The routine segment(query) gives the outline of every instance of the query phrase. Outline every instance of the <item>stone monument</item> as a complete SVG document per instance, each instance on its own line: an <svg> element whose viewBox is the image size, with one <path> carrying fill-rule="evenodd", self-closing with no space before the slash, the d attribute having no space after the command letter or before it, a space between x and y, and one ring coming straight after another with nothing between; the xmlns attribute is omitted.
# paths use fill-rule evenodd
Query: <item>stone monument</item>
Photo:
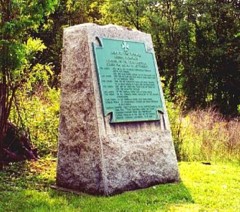
<svg viewBox="0 0 240 212"><path fill-rule="evenodd" d="M62 87L61 100L57 173L57 187L99 195L109 195L131 190L148 187L156 184L179 181L179 176L176 157L174 149L169 123L159 76L155 59L151 35L135 30L130 30L116 25L99 26L95 24L82 24L65 29L63 38Z"/></svg>

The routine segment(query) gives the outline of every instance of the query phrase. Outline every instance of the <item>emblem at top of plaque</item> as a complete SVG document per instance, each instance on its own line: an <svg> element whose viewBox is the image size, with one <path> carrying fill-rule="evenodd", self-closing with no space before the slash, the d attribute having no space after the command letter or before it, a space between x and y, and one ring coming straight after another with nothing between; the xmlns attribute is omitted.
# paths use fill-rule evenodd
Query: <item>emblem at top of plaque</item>
<svg viewBox="0 0 240 212"><path fill-rule="evenodd" d="M163 106L161 96L160 82L154 55L152 52L148 52L144 43L141 42L120 40L107 38L97 38L99 42L99 45L93 43L93 47L100 90L102 100L103 112L104 116L111 114L111 123L113 123L147 121L156 121L160 120L160 113L163 113Z"/></svg>
<svg viewBox="0 0 240 212"><path fill-rule="evenodd" d="M125 41L122 42L122 47L126 53L129 49L129 46L127 42Z"/></svg>

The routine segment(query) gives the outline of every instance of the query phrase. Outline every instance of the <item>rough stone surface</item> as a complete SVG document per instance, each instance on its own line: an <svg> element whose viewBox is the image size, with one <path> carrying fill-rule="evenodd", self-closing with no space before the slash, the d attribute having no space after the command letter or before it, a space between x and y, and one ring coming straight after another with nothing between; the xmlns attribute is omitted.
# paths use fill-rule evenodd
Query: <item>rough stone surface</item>
<svg viewBox="0 0 240 212"><path fill-rule="evenodd" d="M160 121L156 122L142 122L111 124L109 122L109 117L104 117L102 113L102 107L95 64L93 55L92 42L98 44L96 36L100 37L122 39L144 42L149 50L153 49L151 36L142 32L132 30L114 25L100 26L93 24L85 24L66 28L64 32L62 75L61 114L60 118L58 160L57 171L57 186L94 194L109 195L135 189L142 188L161 183L171 182L175 182L179 180L178 167L168 120L167 114L162 115Z"/></svg>

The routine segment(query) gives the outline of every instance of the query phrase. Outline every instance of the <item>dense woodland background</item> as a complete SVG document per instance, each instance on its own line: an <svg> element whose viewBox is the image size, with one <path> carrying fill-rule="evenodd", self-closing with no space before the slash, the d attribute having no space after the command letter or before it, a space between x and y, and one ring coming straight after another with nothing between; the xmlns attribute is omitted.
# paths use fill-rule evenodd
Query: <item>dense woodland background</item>
<svg viewBox="0 0 240 212"><path fill-rule="evenodd" d="M0 0L0 159L0 163L7 162L21 160L27 157L32 159L49 154L56 156L57 146L61 63L62 36L63 28L77 24L89 22L100 24L116 24L140 30L151 34L154 42L155 52L165 96L170 116L175 145L179 160L195 160L232 159L240 161L240 125L239 121L240 107L240 0L234 0L105 0ZM38 149L38 155L31 144L32 142Z"/></svg>

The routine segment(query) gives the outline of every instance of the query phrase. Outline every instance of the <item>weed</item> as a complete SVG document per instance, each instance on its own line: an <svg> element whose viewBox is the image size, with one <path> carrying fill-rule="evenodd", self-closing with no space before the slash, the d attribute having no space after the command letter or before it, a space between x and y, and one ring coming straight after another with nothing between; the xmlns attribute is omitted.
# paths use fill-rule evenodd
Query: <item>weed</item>
<svg viewBox="0 0 240 212"><path fill-rule="evenodd" d="M231 160L240 161L240 119L229 120L225 119L221 114L211 108L204 110L196 110L189 112L187 115L183 115L181 108L173 108L169 107L170 117L170 121L172 125L172 130L177 153L178 159L182 160L191 161L218 161Z"/></svg>

